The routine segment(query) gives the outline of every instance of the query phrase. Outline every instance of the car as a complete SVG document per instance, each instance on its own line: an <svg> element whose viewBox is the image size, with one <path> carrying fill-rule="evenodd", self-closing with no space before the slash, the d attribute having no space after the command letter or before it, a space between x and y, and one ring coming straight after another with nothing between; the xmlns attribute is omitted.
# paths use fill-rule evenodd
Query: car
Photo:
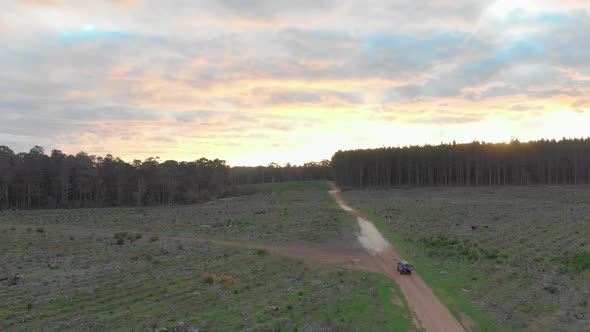
<svg viewBox="0 0 590 332"><path fill-rule="evenodd" d="M397 271L401 274L407 274L411 275L412 273L413 268L409 262L405 261L402 261L397 264Z"/></svg>

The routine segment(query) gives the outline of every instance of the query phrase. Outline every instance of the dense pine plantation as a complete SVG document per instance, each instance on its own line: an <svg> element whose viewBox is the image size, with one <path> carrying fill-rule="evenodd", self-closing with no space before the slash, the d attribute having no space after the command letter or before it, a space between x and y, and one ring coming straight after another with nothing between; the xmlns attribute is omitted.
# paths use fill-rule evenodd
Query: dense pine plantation
<svg viewBox="0 0 590 332"><path fill-rule="evenodd" d="M475 142L467 144L443 144L436 146L414 146L399 148L387 148L345 151L338 151L332 158L331 165L336 182L344 186L442 186L455 185L468 186L491 185L572 184L590 184L590 138L585 139L542 140L525 143L514 140L509 143L485 143Z"/></svg>

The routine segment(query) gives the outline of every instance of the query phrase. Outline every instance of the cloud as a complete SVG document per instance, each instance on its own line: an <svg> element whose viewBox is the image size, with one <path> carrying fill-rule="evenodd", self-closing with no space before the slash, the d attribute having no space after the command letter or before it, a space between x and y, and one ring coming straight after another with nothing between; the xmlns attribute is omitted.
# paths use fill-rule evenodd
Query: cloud
<svg viewBox="0 0 590 332"><path fill-rule="evenodd" d="M513 1L440 0L346 1L325 0L281 2L266 0L180 1L122 1L24 0L6 4L0 20L0 138L22 150L36 144L61 147L69 152L81 149L95 153L106 151L131 159L136 155L165 155L170 158L192 158L188 152L245 161L248 154L267 159L264 149L280 150L283 158L317 148L317 141L325 142L325 150L369 144L390 145L415 139L417 144L440 139L443 135L477 136L483 125L497 122L507 126L500 134L486 136L502 138L521 127L527 117L547 116L561 110L583 111L589 107L585 96L590 95L590 47L587 36L590 26L587 2L546 0L524 2L520 9ZM269 141L282 141L277 149L272 149ZM350 131L358 132L359 140L350 139ZM243 145L240 149L232 147L236 141Z"/></svg>
<svg viewBox="0 0 590 332"><path fill-rule="evenodd" d="M78 1L56 0L19 0L19 2L25 5L32 6L50 7L54 7L63 6L69 4L74 4ZM137 5L142 1L138 0L107 0L107 2L115 6L124 8L133 7Z"/></svg>
<svg viewBox="0 0 590 332"><path fill-rule="evenodd" d="M61 4L63 2L60 0L18 0L22 3L27 5L38 6L56 6Z"/></svg>
<svg viewBox="0 0 590 332"><path fill-rule="evenodd" d="M316 107L324 105L332 106L337 105L358 105L362 103L362 98L359 94L325 90L296 90L276 91L268 92L260 89L256 92L268 96L265 104L268 106L277 107L290 105L309 104Z"/></svg>
<svg viewBox="0 0 590 332"><path fill-rule="evenodd" d="M192 122L198 119L208 119L219 113L220 112L212 111L201 110L199 111L194 111L182 112L175 115L175 119L180 122Z"/></svg>
<svg viewBox="0 0 590 332"><path fill-rule="evenodd" d="M571 105L572 108L578 108L583 107L587 108L590 107L590 99L581 99L579 100L578 100Z"/></svg>
<svg viewBox="0 0 590 332"><path fill-rule="evenodd" d="M380 59L382 61L393 62L404 67L409 67L414 68L423 66L437 60L452 56L458 52L460 46L465 40L467 36L463 32L452 31L441 33L431 33L424 36L404 35L400 34L382 33L374 33L364 37L364 51L366 56L370 58Z"/></svg>
<svg viewBox="0 0 590 332"><path fill-rule="evenodd" d="M149 138L150 141L159 142L173 143L177 143L178 142L174 139L170 137L154 136L150 137Z"/></svg>
<svg viewBox="0 0 590 332"><path fill-rule="evenodd" d="M510 107L510 110L519 111L526 111L524 112L533 111L542 111L546 108L542 105L530 104L517 104Z"/></svg>

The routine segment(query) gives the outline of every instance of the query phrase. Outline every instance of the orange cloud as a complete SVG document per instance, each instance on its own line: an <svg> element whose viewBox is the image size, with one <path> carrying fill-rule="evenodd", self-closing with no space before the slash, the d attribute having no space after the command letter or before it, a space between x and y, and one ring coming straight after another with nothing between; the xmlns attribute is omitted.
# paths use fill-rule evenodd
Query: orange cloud
<svg viewBox="0 0 590 332"><path fill-rule="evenodd" d="M52 7L64 5L64 0L19 0L20 3L31 6L35 6ZM106 0L110 3L115 6L123 8L127 8L134 7L139 4L142 0ZM79 3L75 5L80 5Z"/></svg>
<svg viewBox="0 0 590 332"><path fill-rule="evenodd" d="M22 3L26 5L39 6L55 6L60 5L62 4L62 0L18 0Z"/></svg>

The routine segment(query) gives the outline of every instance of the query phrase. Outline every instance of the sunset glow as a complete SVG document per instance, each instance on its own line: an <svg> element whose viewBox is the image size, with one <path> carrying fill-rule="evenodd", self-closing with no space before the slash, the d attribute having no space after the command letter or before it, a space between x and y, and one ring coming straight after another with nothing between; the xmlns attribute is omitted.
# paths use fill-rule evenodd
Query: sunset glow
<svg viewBox="0 0 590 332"><path fill-rule="evenodd" d="M231 165L299 164L330 158L337 150L378 147L479 141L492 142L590 136L590 6L587 1L447 0L419 1L238 1L133 1L23 0L10 2L0 14L0 143L21 152L37 145L74 154L81 151L97 155L113 154L127 161L158 156L162 159L193 160L203 157L225 159Z"/></svg>

